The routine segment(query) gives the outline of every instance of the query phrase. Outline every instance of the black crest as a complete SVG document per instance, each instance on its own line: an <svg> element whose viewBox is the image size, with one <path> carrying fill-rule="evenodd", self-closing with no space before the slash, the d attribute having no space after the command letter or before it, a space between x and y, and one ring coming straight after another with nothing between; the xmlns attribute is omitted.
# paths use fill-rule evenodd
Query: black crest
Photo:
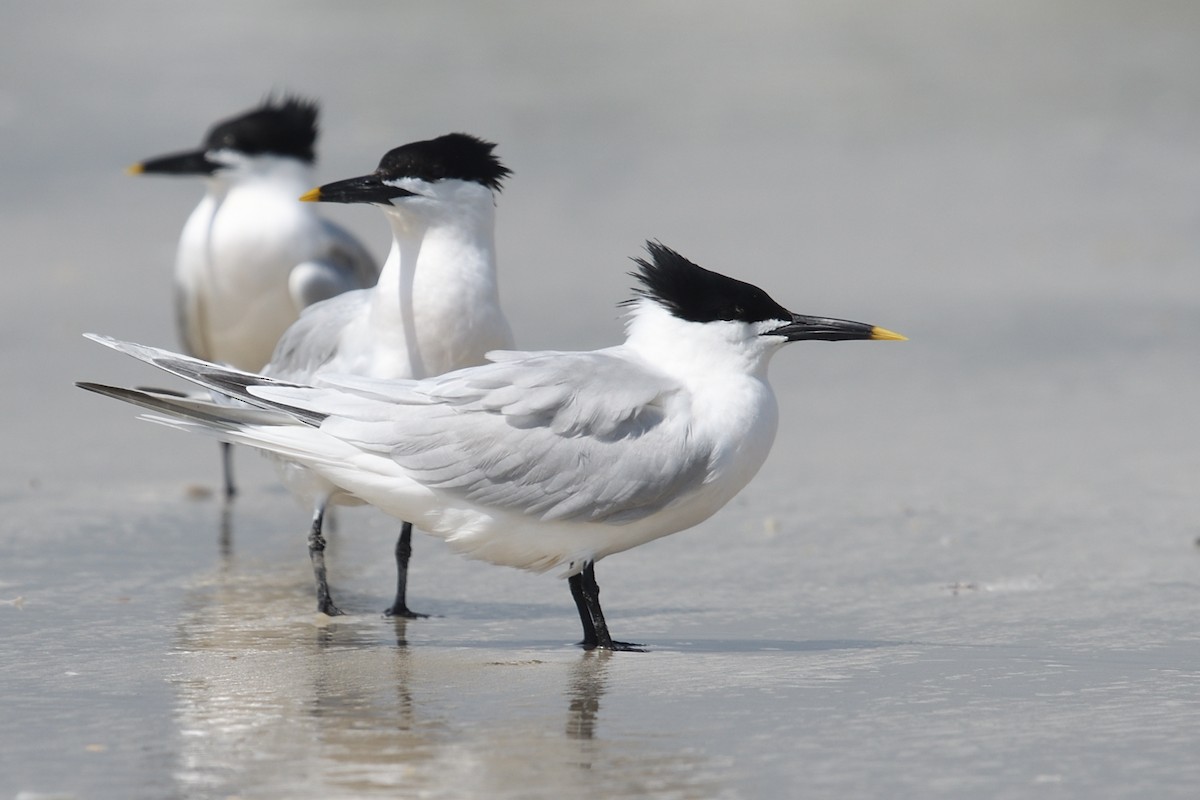
<svg viewBox="0 0 1200 800"><path fill-rule="evenodd" d="M268 96L261 106L234 117L216 123L209 131L205 140L205 150L229 149L252 155L271 154L292 157L310 163L315 161L314 147L318 132L317 124L318 106L316 101L293 96L285 96L278 99Z"/></svg>
<svg viewBox="0 0 1200 800"><path fill-rule="evenodd" d="M409 143L391 150L383 157L375 174L381 180L394 180L404 177L416 178L430 182L452 179L476 182L494 191L500 191L502 180L512 173L493 155L495 144L464 133L451 133L434 139Z"/></svg>
<svg viewBox="0 0 1200 800"><path fill-rule="evenodd" d="M639 270L629 273L643 285L634 291L640 296L652 300L681 319L702 323L725 320L753 323L768 320L790 320L793 316L761 289L755 286L700 267L661 243L652 241L645 244L650 260L635 258Z"/></svg>

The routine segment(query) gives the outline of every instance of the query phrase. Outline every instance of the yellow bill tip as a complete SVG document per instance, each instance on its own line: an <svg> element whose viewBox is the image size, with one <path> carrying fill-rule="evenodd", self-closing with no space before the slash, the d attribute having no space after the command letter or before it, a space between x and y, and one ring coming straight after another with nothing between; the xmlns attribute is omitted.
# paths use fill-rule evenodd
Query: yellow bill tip
<svg viewBox="0 0 1200 800"><path fill-rule="evenodd" d="M144 165L140 162L128 166L125 170L125 174L133 176L143 174L144 170Z"/></svg>
<svg viewBox="0 0 1200 800"><path fill-rule="evenodd" d="M881 327L876 326L872 328L871 335L871 340L884 340L907 341L907 337L898 333L889 330Z"/></svg>
<svg viewBox="0 0 1200 800"><path fill-rule="evenodd" d="M321 191L319 187L311 190L300 196L300 201L307 202L317 202L321 200Z"/></svg>

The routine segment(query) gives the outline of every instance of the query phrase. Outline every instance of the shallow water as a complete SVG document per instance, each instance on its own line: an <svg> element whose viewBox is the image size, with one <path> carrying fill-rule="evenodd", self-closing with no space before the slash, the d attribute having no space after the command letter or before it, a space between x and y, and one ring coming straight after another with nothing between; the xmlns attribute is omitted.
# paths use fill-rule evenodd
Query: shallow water
<svg viewBox="0 0 1200 800"><path fill-rule="evenodd" d="M1193 797L1200 775L1193 752L1200 728L1199 428L1195 423L1200 235L1198 11L1189 4L1007 3L992 9L937 3L762 4L759 11L678 2L574 11L558 4L287 6L77 6L17 2L0 9L0 160L7 188L0 198L9 290L0 295L6 445L0 476L0 798L653 797ZM311 92L325 100L320 181L364 173L389 146L461 128L493 139L515 174L498 200L504 301L523 347L586 348L616 340L629 256L653 236L703 264L757 282L794 310L867 320L909 334L907 344L796 345L771 368L783 419L765 470L724 512L696 529L603 561L597 571L614 635L648 644L648 654L580 653L575 612L563 582L462 560L429 538L416 541L411 604L433 617L404 624L385 619L394 522L364 509L342 514L330 548L331 580L347 618L316 616L304 543L305 515L252 453L238 453L242 494L226 513L213 498L218 458L210 444L134 421L129 410L73 389L71 381L151 382L147 371L78 337L85 330L172 345L169 262L198 186L122 176L126 163L196 143L213 118L249 106L272 86ZM332 208L382 255L387 229L372 209Z"/></svg>

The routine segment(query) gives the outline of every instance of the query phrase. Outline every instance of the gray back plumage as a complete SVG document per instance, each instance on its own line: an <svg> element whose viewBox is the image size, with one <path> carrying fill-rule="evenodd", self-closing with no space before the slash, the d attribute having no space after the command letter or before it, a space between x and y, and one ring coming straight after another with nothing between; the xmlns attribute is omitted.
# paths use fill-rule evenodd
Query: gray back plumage
<svg viewBox="0 0 1200 800"><path fill-rule="evenodd" d="M598 353L494 354L498 362L418 382L396 382L335 376L325 378L337 390L256 390L284 404L301 399L304 407L327 415L321 429L366 450L390 457L419 483L482 505L511 510L545 520L574 520L620 524L647 517L705 483L711 452L679 428L689 415L671 413L675 406L691 402L684 388L612 354Z"/></svg>

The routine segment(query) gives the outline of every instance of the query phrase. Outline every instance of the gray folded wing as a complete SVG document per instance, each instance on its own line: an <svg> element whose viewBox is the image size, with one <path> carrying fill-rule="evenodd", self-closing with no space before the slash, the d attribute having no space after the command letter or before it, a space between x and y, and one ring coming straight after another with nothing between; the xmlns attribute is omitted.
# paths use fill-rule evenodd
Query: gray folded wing
<svg viewBox="0 0 1200 800"><path fill-rule="evenodd" d="M495 354L498 362L417 382L396 382L335 376L323 379L336 388L298 389L254 386L250 391L257 396L323 414L322 430L366 450L390 457L419 483L460 496L476 504L523 513L539 519L626 523L651 515L706 482L711 448L693 438L688 424L690 396L681 386L621 356L614 350L589 353Z"/></svg>
<svg viewBox="0 0 1200 800"><path fill-rule="evenodd" d="M361 289L339 295L306 308L280 339L269 363L263 369L263 374L280 379L306 382L337 354L341 331L364 310L369 301L368 289Z"/></svg>
<svg viewBox="0 0 1200 800"><path fill-rule="evenodd" d="M328 247L321 255L294 267L289 280L289 287L298 308L304 308L350 291L372 287L376 283L380 267L371 255L351 234L328 220L321 220L323 232L328 242Z"/></svg>

